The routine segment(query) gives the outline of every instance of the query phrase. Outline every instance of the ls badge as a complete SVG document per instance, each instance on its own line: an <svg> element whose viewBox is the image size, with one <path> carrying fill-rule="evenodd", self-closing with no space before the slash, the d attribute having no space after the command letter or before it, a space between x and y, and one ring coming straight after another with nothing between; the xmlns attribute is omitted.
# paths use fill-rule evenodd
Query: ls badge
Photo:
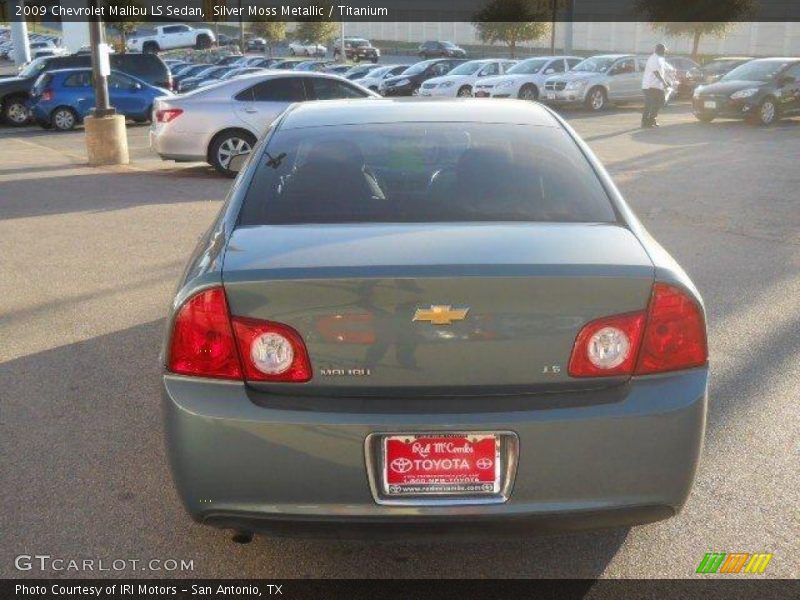
<svg viewBox="0 0 800 600"><path fill-rule="evenodd" d="M416 309L412 321L427 321L434 325L450 325L453 321L462 320L466 318L469 308L454 308L450 305L432 305L426 309L420 308Z"/></svg>

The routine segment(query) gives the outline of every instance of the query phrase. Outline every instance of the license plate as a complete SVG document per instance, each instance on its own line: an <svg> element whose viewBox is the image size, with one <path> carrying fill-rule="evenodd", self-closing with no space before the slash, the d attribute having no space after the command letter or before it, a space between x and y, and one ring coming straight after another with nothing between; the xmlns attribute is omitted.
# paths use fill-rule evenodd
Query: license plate
<svg viewBox="0 0 800 600"><path fill-rule="evenodd" d="M476 97L481 98L489 97L489 93L484 91L477 91L475 94Z"/></svg>
<svg viewBox="0 0 800 600"><path fill-rule="evenodd" d="M704 101L704 108L709 109L716 109L716 102L714 101Z"/></svg>
<svg viewBox="0 0 800 600"><path fill-rule="evenodd" d="M407 435L391 435L383 437L382 492L389 497L432 495L468 496L499 494L503 469L501 454L500 435L491 433L449 433L445 434Z"/></svg>
<svg viewBox="0 0 800 600"><path fill-rule="evenodd" d="M549 100L555 100L556 96L556 94L552 92L550 92L546 94L546 98Z"/></svg>

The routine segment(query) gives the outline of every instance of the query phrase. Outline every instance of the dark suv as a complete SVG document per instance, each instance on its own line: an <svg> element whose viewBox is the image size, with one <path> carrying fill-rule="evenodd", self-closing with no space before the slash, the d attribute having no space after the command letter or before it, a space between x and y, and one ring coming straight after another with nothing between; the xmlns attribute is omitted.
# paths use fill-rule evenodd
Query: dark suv
<svg viewBox="0 0 800 600"><path fill-rule="evenodd" d="M25 125L29 120L28 102L30 97L30 91L37 78L43 73L59 69L91 67L91 56L85 53L67 56L38 58L30 63L15 77L0 78L0 109L3 119L8 123L15 126ZM157 87L172 89L172 79L169 68L156 54L125 53L127 54L114 54L109 57L112 69L131 75Z"/></svg>
<svg viewBox="0 0 800 600"><path fill-rule="evenodd" d="M465 50L449 41L427 41L419 46L418 55L424 59L439 57L456 58L466 58L467 54Z"/></svg>
<svg viewBox="0 0 800 600"><path fill-rule="evenodd" d="M345 38L344 42L345 48L345 56L347 60L352 60L356 62L363 60L368 60L373 63L377 63L380 57L380 50L372 46L369 40L362 38ZM340 47L337 43L333 52L335 60L338 57L341 51Z"/></svg>

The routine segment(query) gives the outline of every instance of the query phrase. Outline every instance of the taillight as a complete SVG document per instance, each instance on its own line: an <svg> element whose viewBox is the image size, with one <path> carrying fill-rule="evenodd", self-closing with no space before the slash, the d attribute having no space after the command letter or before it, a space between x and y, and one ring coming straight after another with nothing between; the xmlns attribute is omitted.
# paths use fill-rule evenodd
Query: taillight
<svg viewBox="0 0 800 600"><path fill-rule="evenodd" d="M49 89L47 89L42 92L41 97L42 101L51 101L53 98L53 91Z"/></svg>
<svg viewBox="0 0 800 600"><path fill-rule="evenodd" d="M584 326L577 336L568 368L569 375L575 377L589 377L630 375L636 362L637 353L645 321L645 312L642 311L597 319Z"/></svg>
<svg viewBox="0 0 800 600"><path fill-rule="evenodd" d="M690 368L703 365L707 360L707 346L705 324L701 309L693 299L678 288L662 283L656 283L653 287L647 312L638 312L606 317L592 321L583 327L576 338L569 364L568 373L574 377L594 377L648 374Z"/></svg>
<svg viewBox="0 0 800 600"><path fill-rule="evenodd" d="M676 287L657 282L653 288L641 349L635 373L644 374L676 370L700 366L706 363L708 357L706 331L703 313L695 301Z"/></svg>
<svg viewBox="0 0 800 600"><path fill-rule="evenodd" d="M279 323L243 317L231 317L223 288L216 287L199 292L184 303L175 317L167 362L168 370L176 374L228 379L285 382L305 382L312 378L311 365L305 345L300 334L290 327Z"/></svg>
<svg viewBox="0 0 800 600"><path fill-rule="evenodd" d="M168 370L178 374L241 380L242 372L229 318L227 303L223 289L218 287L200 292L188 300L180 309L174 321L168 361Z"/></svg>
<svg viewBox="0 0 800 600"><path fill-rule="evenodd" d="M175 108L171 108L169 109L162 109L156 110L155 116L157 122L162 123L169 123L184 113L183 109Z"/></svg>
<svg viewBox="0 0 800 600"><path fill-rule="evenodd" d="M243 364L246 379L254 381L303 382L310 380L312 375L309 357L304 343L299 333L289 326L274 322L242 317L233 317L233 326Z"/></svg>

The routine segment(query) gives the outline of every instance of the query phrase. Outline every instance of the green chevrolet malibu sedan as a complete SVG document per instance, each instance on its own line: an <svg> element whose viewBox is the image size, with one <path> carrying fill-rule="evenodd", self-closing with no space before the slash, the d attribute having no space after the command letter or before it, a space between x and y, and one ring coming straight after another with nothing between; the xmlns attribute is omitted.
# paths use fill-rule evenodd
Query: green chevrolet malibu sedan
<svg viewBox="0 0 800 600"><path fill-rule="evenodd" d="M705 318L701 298L686 274L636 219L600 163L570 127L545 106L518 101L488 104L479 100L367 99L308 103L291 107L276 121L241 167L223 209L192 255L171 308L163 354L163 400L168 451L175 485L193 519L249 536L258 531L287 534L363 531L449 533L598 527L646 523L676 515L689 495L704 438L708 372Z"/></svg>

